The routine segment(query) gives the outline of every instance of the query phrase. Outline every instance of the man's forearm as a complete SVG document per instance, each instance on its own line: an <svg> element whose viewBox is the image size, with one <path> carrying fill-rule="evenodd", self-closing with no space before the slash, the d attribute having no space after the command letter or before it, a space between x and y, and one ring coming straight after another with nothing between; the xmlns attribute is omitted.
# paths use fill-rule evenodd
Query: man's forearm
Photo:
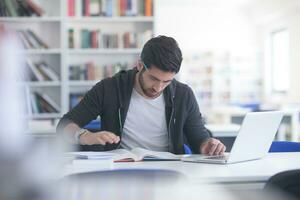
<svg viewBox="0 0 300 200"><path fill-rule="evenodd" d="M57 133L67 142L73 144L77 144L78 142L76 138L76 134L81 128L75 123L68 119L66 119L62 118L57 127Z"/></svg>
<svg viewBox="0 0 300 200"><path fill-rule="evenodd" d="M93 133L85 129L81 129L78 125L73 122L69 120L64 122L62 120L59 124L57 130L60 134L62 136L63 136L66 141L73 144L90 145L99 144L104 145L107 143L111 144L115 143L116 144L120 142L120 137L113 133L108 131L102 131Z"/></svg>
<svg viewBox="0 0 300 200"><path fill-rule="evenodd" d="M68 124L67 124L62 131L64 133L62 133L65 139L69 142L73 144L78 144L78 140L76 138L76 134L81 128L76 124L72 122Z"/></svg>

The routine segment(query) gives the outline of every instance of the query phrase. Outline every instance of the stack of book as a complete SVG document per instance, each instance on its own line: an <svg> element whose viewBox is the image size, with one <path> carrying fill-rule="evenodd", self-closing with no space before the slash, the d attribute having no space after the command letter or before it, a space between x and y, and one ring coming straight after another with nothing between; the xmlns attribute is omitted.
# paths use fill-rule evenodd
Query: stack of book
<svg viewBox="0 0 300 200"><path fill-rule="evenodd" d="M33 60L27 59L26 62L26 67L27 65L26 72L27 76L25 78L26 81L59 81L59 77L58 73L56 73L50 65L45 62L37 62L35 63L31 61Z"/></svg>
<svg viewBox="0 0 300 200"><path fill-rule="evenodd" d="M60 108L58 104L49 96L46 93L34 92L30 94L30 100L32 113L36 114L45 113L58 113L60 110Z"/></svg>
<svg viewBox="0 0 300 200"><path fill-rule="evenodd" d="M69 106L70 104L70 109L74 108L83 98L85 94L83 93L71 93L70 96L70 102Z"/></svg>
<svg viewBox="0 0 300 200"><path fill-rule="evenodd" d="M27 49L48 49L49 47L42 39L35 34L32 30L28 29L29 30L21 30L17 31L17 33L21 41L24 48Z"/></svg>
<svg viewBox="0 0 300 200"><path fill-rule="evenodd" d="M68 0L68 16L72 17L73 16L104 16L108 17L119 16L153 16L153 4L152 0Z"/></svg>
<svg viewBox="0 0 300 200"><path fill-rule="evenodd" d="M125 70L129 68L128 64L126 63L123 64L119 63L111 64L109 65L97 66L92 62L82 64L78 65L71 65L69 69L70 69L69 76L69 80L100 80L106 77L110 77L121 70Z"/></svg>
<svg viewBox="0 0 300 200"><path fill-rule="evenodd" d="M0 3L0 16L18 17L19 16L23 17L30 16L40 16L44 15L45 12L44 11L37 3L32 0L1 0Z"/></svg>
<svg viewBox="0 0 300 200"><path fill-rule="evenodd" d="M148 30L140 33L133 32L117 33L102 33L99 29L95 30L91 30L85 29L79 30L71 28L69 31L69 39L68 37L69 44L69 48L106 48L104 49L111 48L141 48L145 42L152 38L152 31Z"/></svg>

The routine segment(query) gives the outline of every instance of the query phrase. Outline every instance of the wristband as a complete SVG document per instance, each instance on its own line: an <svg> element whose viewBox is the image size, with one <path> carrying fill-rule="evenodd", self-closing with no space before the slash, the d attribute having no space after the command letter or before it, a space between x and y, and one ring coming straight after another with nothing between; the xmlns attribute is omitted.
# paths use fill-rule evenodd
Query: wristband
<svg viewBox="0 0 300 200"><path fill-rule="evenodd" d="M76 130L74 137L76 143L79 144L80 144L80 136L87 132L87 130L85 129L81 129L77 131Z"/></svg>

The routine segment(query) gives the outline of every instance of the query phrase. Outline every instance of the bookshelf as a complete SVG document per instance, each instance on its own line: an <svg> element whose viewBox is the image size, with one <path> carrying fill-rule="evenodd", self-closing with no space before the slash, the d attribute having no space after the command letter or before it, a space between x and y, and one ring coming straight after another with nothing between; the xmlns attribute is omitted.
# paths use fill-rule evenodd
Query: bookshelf
<svg viewBox="0 0 300 200"><path fill-rule="evenodd" d="M211 123L214 122L213 110L226 106L234 105L237 106L242 105L247 105L260 102L262 94L261 87L261 76L259 68L260 61L255 58L250 56L234 55L228 52L216 52L208 50L196 52L186 53L183 62L180 80L192 87L201 111L206 118L207 121Z"/></svg>
<svg viewBox="0 0 300 200"><path fill-rule="evenodd" d="M107 68L112 72L119 69L119 65L126 65L127 69L133 67L140 54L143 43L152 37L154 27L153 6L153 0L50 0L30 0L39 6L44 12L42 16L37 16L34 14L31 16L0 16L0 24L3 24L7 29L21 30L25 31L30 30L40 38L48 45L48 48L26 48L24 51L26 59L30 59L35 66L43 62L51 67L52 71L57 74L58 80L25 80L24 85L26 93L28 115L25 117L29 122L28 130L26 132L35 136L46 136L54 134L56 125L60 117L70 109L71 96L74 94L79 96L84 93L100 80L88 80L86 79L70 80L70 66L85 66L86 63L92 63L97 68ZM82 43L81 30L96 31L102 33L98 35L99 42L103 34L113 35L117 35L117 45L114 49L109 46L103 46L100 41L96 48L84 48L80 45L70 49L70 38L69 29L77 30L75 39ZM33 94L47 95L60 109L55 112L34 112L32 102ZM126 47L125 42L125 33L129 33L127 38L139 38L135 45ZM131 9L124 9L124 2L131 2ZM86 6L90 4L89 9Z"/></svg>
<svg viewBox="0 0 300 200"><path fill-rule="evenodd" d="M95 1L91 1L93 5L90 9L90 13L86 13L86 10L82 9L82 5L78 5L78 2L70 1L71 5L66 13L70 17L66 17L66 25L65 33L71 34L72 41L69 39L66 45L66 61L65 63L68 70L68 75L66 83L67 85L65 94L66 94L65 98L69 100L66 103L65 108L69 109L73 103L83 93L92 87L97 81L92 78L82 78L83 76L81 72L76 78L76 71L86 68L87 65L93 65L92 69L96 75L99 74L97 80L109 76L120 69L120 65L130 68L134 66L140 54L144 42L151 38L153 30L154 19L153 14L147 16L138 9L138 6L151 2L147 0L129 1L120 0L118 1L110 1L106 1L106 7L110 2L114 5L103 10L102 4L100 7L96 6ZM145 36L142 40L137 42L134 46L126 47L124 37L126 33ZM83 31L89 32L91 38L96 34L97 42L82 45ZM131 13L136 9L135 14L125 14L124 9L121 4L125 2L138 3L137 7L127 13ZM108 74L103 71L99 73L99 69L110 68L110 73ZM101 16L90 16L93 12ZM117 45L114 37L118 38ZM87 74L89 74L90 69L87 69ZM81 40L77 38L81 34ZM116 10L120 4L119 11ZM113 39L109 40L111 36Z"/></svg>
<svg viewBox="0 0 300 200"><path fill-rule="evenodd" d="M26 23L33 22L58 22L58 24L61 20L61 18L59 17L0 17L0 22L22 22Z"/></svg>

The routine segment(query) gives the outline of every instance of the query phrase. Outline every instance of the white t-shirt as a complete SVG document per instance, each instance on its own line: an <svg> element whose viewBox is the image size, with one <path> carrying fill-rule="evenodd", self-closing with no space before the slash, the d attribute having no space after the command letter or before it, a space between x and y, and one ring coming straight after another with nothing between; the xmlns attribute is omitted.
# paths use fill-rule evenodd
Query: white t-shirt
<svg viewBox="0 0 300 200"><path fill-rule="evenodd" d="M162 94L158 97L154 99L147 99L140 95L134 88L133 90L130 103L123 130L121 145L121 147L127 149L131 149L136 147L140 147L156 151L168 151L168 136L166 119L165 112L165 105L164 98Z"/></svg>

